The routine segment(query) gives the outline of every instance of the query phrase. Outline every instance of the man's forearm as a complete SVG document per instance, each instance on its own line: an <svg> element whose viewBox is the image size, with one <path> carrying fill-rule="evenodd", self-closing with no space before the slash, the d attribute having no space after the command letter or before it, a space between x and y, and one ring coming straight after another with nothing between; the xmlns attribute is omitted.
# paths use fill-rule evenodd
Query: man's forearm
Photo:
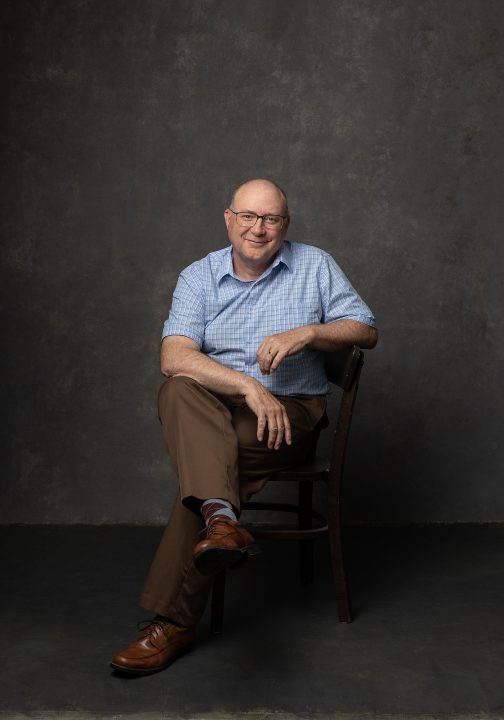
<svg viewBox="0 0 504 720"><path fill-rule="evenodd" d="M191 341L185 342L173 337L166 337L161 348L161 372L168 377L182 375L192 378L209 390L226 395L245 394L252 379L244 374L226 367L210 358L199 350L194 342L194 347L190 346Z"/></svg>
<svg viewBox="0 0 504 720"><path fill-rule="evenodd" d="M325 324L301 326L288 331L265 337L256 354L260 369L263 374L269 374L275 371L286 357L294 355L300 352L306 347L328 352L335 352L349 346L356 345L366 349L373 348L376 344L378 335L375 329L363 323L352 320L340 320Z"/></svg>
<svg viewBox="0 0 504 720"><path fill-rule="evenodd" d="M331 352L340 350L353 345L357 345L364 349L371 349L376 345L378 337L376 329L366 324L353 320L340 320L333 322L324 324L307 326L307 330L310 338L308 342L308 346L318 350Z"/></svg>

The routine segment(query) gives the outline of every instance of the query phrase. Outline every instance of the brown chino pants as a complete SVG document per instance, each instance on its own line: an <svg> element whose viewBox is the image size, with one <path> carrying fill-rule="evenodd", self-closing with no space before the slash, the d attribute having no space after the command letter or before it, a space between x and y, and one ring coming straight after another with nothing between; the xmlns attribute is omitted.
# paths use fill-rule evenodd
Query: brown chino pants
<svg viewBox="0 0 504 720"><path fill-rule="evenodd" d="M279 450L268 449L266 441L257 441L257 418L245 403L242 396L231 397L216 395L188 377L178 376L166 381L160 390L158 405L166 445L179 480L180 489L139 600L141 606L156 613L164 615L185 626L194 626L203 613L213 580L200 574L193 564L192 553L194 546L202 537L203 521L197 509L199 500L214 497L228 499L239 513L243 503L266 484L269 475L304 460L314 447L320 423L325 416L326 396L285 396L277 398L286 407L292 430L292 445L283 444Z"/></svg>

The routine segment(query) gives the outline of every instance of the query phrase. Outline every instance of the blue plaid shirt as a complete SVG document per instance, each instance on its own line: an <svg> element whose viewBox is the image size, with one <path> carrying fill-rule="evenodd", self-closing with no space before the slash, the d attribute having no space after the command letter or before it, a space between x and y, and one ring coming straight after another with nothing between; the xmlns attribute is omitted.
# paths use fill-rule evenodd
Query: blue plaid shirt
<svg viewBox="0 0 504 720"><path fill-rule="evenodd" d="M266 336L311 324L327 323L343 319L352 319L375 327L375 320L370 310L353 288L338 265L327 252L313 246L285 241L283 246L270 267L255 281L246 281L238 279L233 270L231 246L212 253L183 270L177 283L168 320L164 324L163 337L174 335L185 336L194 340L205 354L227 367L255 378L276 395L321 395L328 392L322 352L307 348L295 355L286 358L272 375L262 375L256 357L256 351Z"/></svg>

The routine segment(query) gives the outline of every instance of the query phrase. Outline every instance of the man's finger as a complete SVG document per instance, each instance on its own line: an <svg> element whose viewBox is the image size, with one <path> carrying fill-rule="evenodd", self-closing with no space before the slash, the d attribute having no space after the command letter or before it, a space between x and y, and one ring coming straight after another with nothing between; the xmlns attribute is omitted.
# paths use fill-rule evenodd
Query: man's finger
<svg viewBox="0 0 504 720"><path fill-rule="evenodd" d="M263 374L269 374L270 370L271 360L271 355L269 356L263 356L263 357L259 359L259 363L260 369Z"/></svg>
<svg viewBox="0 0 504 720"><path fill-rule="evenodd" d="M266 345L269 344L270 341L268 337L266 338L265 338L259 346L256 353L258 355L266 351Z"/></svg>
<svg viewBox="0 0 504 720"><path fill-rule="evenodd" d="M257 357L260 369L263 374L267 374L269 370L269 366L271 361L271 354L270 356L265 352L257 353Z"/></svg>
<svg viewBox="0 0 504 720"><path fill-rule="evenodd" d="M271 371L271 365L278 352L278 350L271 343L272 341L268 338L266 338L257 350L256 355L260 369L263 374L269 374Z"/></svg>
<svg viewBox="0 0 504 720"><path fill-rule="evenodd" d="M266 418L264 413L260 413L258 416L257 431L257 437L258 441L262 441L264 437L264 433L266 422Z"/></svg>
<svg viewBox="0 0 504 720"><path fill-rule="evenodd" d="M261 343L256 352L256 356L259 360L264 359L267 355L268 346L266 341L267 339Z"/></svg>
<svg viewBox="0 0 504 720"><path fill-rule="evenodd" d="M287 440L287 430L290 434L290 428L289 419L287 416L287 412L284 407L280 402L280 414L278 419L278 423L279 433L280 437L277 437L277 450L280 446L284 440Z"/></svg>
<svg viewBox="0 0 504 720"><path fill-rule="evenodd" d="M283 406L281 405L275 410L274 421L274 426L273 426L276 430L276 435L274 439L275 441L273 446L275 450L279 449L283 441L285 429L285 424L283 414Z"/></svg>
<svg viewBox="0 0 504 720"><path fill-rule="evenodd" d="M284 434L285 430L283 426L278 428L278 431L274 448L277 450L279 449L282 443L284 438Z"/></svg>
<svg viewBox="0 0 504 720"><path fill-rule="evenodd" d="M284 431L285 441L287 445L291 445L292 441L292 435L290 423L285 407L281 406L283 407L283 417L285 430Z"/></svg>
<svg viewBox="0 0 504 720"><path fill-rule="evenodd" d="M268 448L271 449L277 446L276 445L278 434L278 427L273 424L273 420L272 423L268 423Z"/></svg>
<svg viewBox="0 0 504 720"><path fill-rule="evenodd" d="M274 372L285 358L287 353L284 351L279 351L273 356L272 357L272 361L269 368L270 372Z"/></svg>

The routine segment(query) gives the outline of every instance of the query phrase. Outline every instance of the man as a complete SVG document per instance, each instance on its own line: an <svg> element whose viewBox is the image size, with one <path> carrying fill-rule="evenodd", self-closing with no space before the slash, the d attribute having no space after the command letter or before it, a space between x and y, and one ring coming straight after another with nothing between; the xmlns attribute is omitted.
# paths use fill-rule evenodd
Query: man
<svg viewBox="0 0 504 720"><path fill-rule="evenodd" d="M167 379L159 393L159 414L167 447L181 487L139 601L142 606L157 614L137 640L112 658L113 669L138 674L162 670L193 643L195 626L204 609L215 573L258 551L252 536L238 521L242 504L263 486L271 473L304 460L313 448L325 413L327 386L321 351L335 351L354 344L371 349L378 339L372 314L329 255L316 247L285 241L290 220L286 195L274 182L262 179L245 182L234 193L224 216L231 246L190 265L181 273L174 295L169 318L164 326L160 368Z"/></svg>

